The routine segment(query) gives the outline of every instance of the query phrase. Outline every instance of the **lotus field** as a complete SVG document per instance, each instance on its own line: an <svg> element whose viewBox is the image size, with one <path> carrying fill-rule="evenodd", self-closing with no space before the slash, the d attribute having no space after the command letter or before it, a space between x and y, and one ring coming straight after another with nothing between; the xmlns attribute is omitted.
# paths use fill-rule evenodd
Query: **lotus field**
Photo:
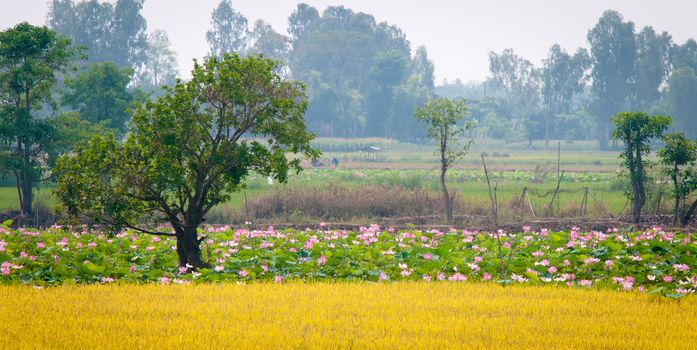
<svg viewBox="0 0 697 350"><path fill-rule="evenodd" d="M325 226L318 229L292 230L277 230L270 226L264 230L224 227L208 227L203 234L202 251L212 268L194 271L178 266L173 239L124 231L111 236L96 232L68 230L57 227L44 230L2 228L0 232L0 280L4 284L22 284L40 286L67 284L143 283L180 284L226 281L242 282L263 281L279 282L296 281L365 281L387 283L394 281L457 282L477 282L507 284L550 285L643 292L677 298L692 294L697 288L697 234L667 232L658 227L643 231L609 230L605 232L572 230L563 232L551 232L523 227L520 232L484 232L452 229L443 231L396 230L373 225L356 231L335 230Z"/></svg>

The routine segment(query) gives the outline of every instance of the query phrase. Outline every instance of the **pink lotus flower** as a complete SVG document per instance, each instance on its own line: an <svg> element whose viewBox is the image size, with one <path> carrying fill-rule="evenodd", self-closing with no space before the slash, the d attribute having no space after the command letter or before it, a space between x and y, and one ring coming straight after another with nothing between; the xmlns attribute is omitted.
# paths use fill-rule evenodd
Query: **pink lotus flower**
<svg viewBox="0 0 697 350"><path fill-rule="evenodd" d="M422 276L424 281L426 282L430 282L432 278L430 275L425 274L425 275Z"/></svg>
<svg viewBox="0 0 697 350"><path fill-rule="evenodd" d="M591 287L592 283L592 281L583 279L585 280L579 280L579 285L580 285L584 287Z"/></svg>
<svg viewBox="0 0 697 350"><path fill-rule="evenodd" d="M675 270L679 272L688 272L690 269L688 265L686 264L674 264L672 265Z"/></svg>
<svg viewBox="0 0 697 350"><path fill-rule="evenodd" d="M97 247L97 243L93 242L89 242L88 245L88 247L93 248Z"/></svg>
<svg viewBox="0 0 697 350"><path fill-rule="evenodd" d="M326 264L327 260L326 256L322 255L317 260L317 264L318 266L322 266Z"/></svg>
<svg viewBox="0 0 697 350"><path fill-rule="evenodd" d="M41 249L46 247L44 243L42 242L37 242L36 247L37 245L37 248Z"/></svg>
<svg viewBox="0 0 697 350"><path fill-rule="evenodd" d="M380 272L379 275L379 281L385 281L389 280L389 279L388 275L384 272Z"/></svg>
<svg viewBox="0 0 697 350"><path fill-rule="evenodd" d="M605 263L605 268L608 269L612 267L613 265L614 267L614 261L612 260L606 260Z"/></svg>
<svg viewBox="0 0 697 350"><path fill-rule="evenodd" d="M485 281L491 280L492 277L490 273L486 272L484 272L482 276L482 280Z"/></svg>
<svg viewBox="0 0 697 350"><path fill-rule="evenodd" d="M170 279L166 276L164 276L159 278L159 282L162 284L168 284L170 283Z"/></svg>
<svg viewBox="0 0 697 350"><path fill-rule="evenodd" d="M130 265L129 271L132 273L136 271L136 267L137 266L133 265L131 267Z"/></svg>
<svg viewBox="0 0 697 350"><path fill-rule="evenodd" d="M214 271L219 272L225 271L224 270L224 266L222 265L217 265L214 267Z"/></svg>
<svg viewBox="0 0 697 350"><path fill-rule="evenodd" d="M284 277L280 275L276 275L274 279L274 282L277 283L282 283L284 281Z"/></svg>
<svg viewBox="0 0 697 350"><path fill-rule="evenodd" d="M565 259L562 264L563 266L567 267L571 265L570 261L567 259Z"/></svg>
<svg viewBox="0 0 697 350"><path fill-rule="evenodd" d="M2 275L6 276L10 274L10 268L8 267L2 267L1 266L0 271L2 274Z"/></svg>
<svg viewBox="0 0 697 350"><path fill-rule="evenodd" d="M247 271L243 269L238 272L238 275L243 278L248 276L248 271Z"/></svg>
<svg viewBox="0 0 697 350"><path fill-rule="evenodd" d="M596 263L600 261L600 259L592 257L591 257L584 259L584 265L591 265Z"/></svg>
<svg viewBox="0 0 697 350"><path fill-rule="evenodd" d="M670 275L665 275L667 276L663 276L663 281L667 283L669 283L673 282L673 277Z"/></svg>
<svg viewBox="0 0 697 350"><path fill-rule="evenodd" d="M432 255L428 253L424 253L426 254L423 254L423 259L426 260L431 260L432 256Z"/></svg>
<svg viewBox="0 0 697 350"><path fill-rule="evenodd" d="M548 271L550 274L554 274L558 271L556 267L552 266L551 265L548 269Z"/></svg>
<svg viewBox="0 0 697 350"><path fill-rule="evenodd" d="M268 272L269 267L267 266L269 265L263 264L260 266L264 272Z"/></svg>
<svg viewBox="0 0 697 350"><path fill-rule="evenodd" d="M449 277L448 278L449 281L466 281L467 279L468 278L464 275L458 272L457 272Z"/></svg>
<svg viewBox="0 0 697 350"><path fill-rule="evenodd" d="M443 272L439 272L437 275L437 279L438 281L442 281L446 278L444 273Z"/></svg>

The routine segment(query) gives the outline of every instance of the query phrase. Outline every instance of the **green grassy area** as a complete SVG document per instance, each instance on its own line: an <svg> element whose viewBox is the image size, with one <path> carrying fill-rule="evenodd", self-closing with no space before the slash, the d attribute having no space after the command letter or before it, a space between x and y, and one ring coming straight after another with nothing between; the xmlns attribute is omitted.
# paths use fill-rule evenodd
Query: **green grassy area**
<svg viewBox="0 0 697 350"><path fill-rule="evenodd" d="M614 172L621 167L620 150L599 150L596 143L591 141L575 141L570 143L565 141L552 141L547 148L541 140L531 143L505 143L493 140L476 140L464 158L454 166L459 169L482 169L481 155L485 154L488 165L494 169L509 170L533 170L539 167L556 168L558 158L561 167L569 171L586 172ZM347 139L322 138L316 143L323 151L321 162L328 165L334 155L339 159L341 168L408 169L429 169L437 166L438 158L431 145L401 143L385 139L359 139L360 142ZM377 152L366 152L360 151L372 145L381 149Z"/></svg>
<svg viewBox="0 0 697 350"><path fill-rule="evenodd" d="M367 184L388 184L411 189L420 188L439 195L438 171L430 169L413 169L409 170L393 169L310 169L297 175L291 175L287 184L274 183L270 185L265 177L252 175L248 178L246 190L232 194L226 206L232 209L240 209L244 207L245 197L250 201L269 192L286 186L293 187L317 187L337 182L349 186L359 186ZM589 189L588 205L589 209L600 209L601 214L617 214L625 207L626 199L618 184L616 175L609 173L585 173L569 172L564 175L560 188L559 200L553 207L554 213L563 213L576 210L583 200L585 187ZM556 172L543 173L527 171L491 171L490 175L492 183L495 188L500 208L512 208L516 206L525 188L527 188L530 201L537 215L546 215L556 184ZM452 170L447 177L451 191L467 203L476 204L480 207L486 207L489 202L489 192L483 172L476 170ZM0 187L0 212L19 208L15 187ZM53 209L56 200L49 187L35 190L36 201ZM527 209L529 205L526 198L525 203ZM588 210L594 213L599 211Z"/></svg>
<svg viewBox="0 0 697 350"><path fill-rule="evenodd" d="M12 210L19 210L19 201L16 187L0 187L0 212ZM36 188L34 192L35 203L39 203L47 206L51 208L55 207L56 201L55 196L51 193L51 188Z"/></svg>

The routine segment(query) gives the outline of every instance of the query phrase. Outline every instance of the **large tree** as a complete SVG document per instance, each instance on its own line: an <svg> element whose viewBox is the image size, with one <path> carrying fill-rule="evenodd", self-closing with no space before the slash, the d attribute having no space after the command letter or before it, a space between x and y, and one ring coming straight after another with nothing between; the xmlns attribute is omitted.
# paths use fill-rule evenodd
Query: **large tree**
<svg viewBox="0 0 697 350"><path fill-rule="evenodd" d="M276 72L277 62L256 56L242 58L236 54L225 54L223 59L209 57L201 64L196 63L189 82L179 81L158 99L141 105L133 117L132 130L123 144L110 137L98 137L72 155L61 158L57 168L59 174L57 195L63 207L69 214L88 217L117 229L130 228L149 234L175 237L180 266L207 267L208 263L202 260L199 245L201 238L197 231L211 208L228 200L231 194L243 187L245 177L252 171L285 182L289 171L301 171L299 159L287 159L289 153L315 158L318 154L309 144L314 135L307 133L303 115L307 104L302 83L283 80ZM169 222L174 232L140 224L146 222L156 224L158 220Z"/></svg>
<svg viewBox="0 0 697 350"><path fill-rule="evenodd" d="M688 197L693 191L697 190L697 175L695 172L694 166L697 159L697 143L686 138L684 133L673 133L662 136L662 140L665 146L658 151L658 156L662 164L668 166L667 172L673 183L674 205L674 219L673 224L676 224L679 217L682 225L687 224L697 209L697 201L693 201L691 205L687 206Z"/></svg>
<svg viewBox="0 0 697 350"><path fill-rule="evenodd" d="M505 49L502 53L489 52L489 68L492 76L491 81L495 86L503 91L513 113L510 117L516 121L516 126L520 126L522 121L537 111L539 100L539 90L541 82L540 71L529 61L515 54L512 49Z"/></svg>
<svg viewBox="0 0 697 350"><path fill-rule="evenodd" d="M412 60L412 73L418 77L418 82L430 90L434 90L434 65L432 61L428 58L428 52L426 46L419 46L416 51Z"/></svg>
<svg viewBox="0 0 697 350"><path fill-rule="evenodd" d="M277 32L267 23L262 20L257 20L254 25L251 35L253 42L251 47L249 50L251 54L262 54L264 57L274 59L279 61L286 65L288 61L289 49L289 39L285 36Z"/></svg>
<svg viewBox="0 0 697 350"><path fill-rule="evenodd" d="M670 73L671 63L670 55L673 44L671 36L666 32L657 34L652 27L646 26L636 36L636 45L637 53L635 71L632 81L633 87L631 97L631 108L638 110L650 110L661 97L661 89Z"/></svg>
<svg viewBox="0 0 697 350"><path fill-rule="evenodd" d="M548 146L550 136L552 120L560 114L565 114L570 112L575 95L576 96L583 92L587 78L586 72L590 66L590 59L585 49L579 49L574 56L570 55L557 44L555 44L550 49L548 56L544 61L542 72L542 104L544 108L544 124L545 146Z"/></svg>
<svg viewBox="0 0 697 350"><path fill-rule="evenodd" d="M463 122L468 114L465 100L461 99L453 101L446 98L436 98L427 101L423 107L417 107L414 113L415 118L424 124L426 129L426 136L436 143L436 148L440 161L441 168L440 179L441 189L443 193L444 205L448 224L452 224L453 216L452 199L446 185L447 172L454 164L459 159L465 156L472 142L463 142L465 131L471 127L471 123Z"/></svg>
<svg viewBox="0 0 697 350"><path fill-rule="evenodd" d="M608 137L611 131L609 123L609 117L627 108L632 85L632 79L635 70L636 50L633 22L624 22L622 17L618 12L609 10L604 12L598 22L588 33L587 38L591 48L591 56L593 60L592 76L592 91L595 97L595 111L598 129L598 140L600 147L604 148L608 146Z"/></svg>
<svg viewBox="0 0 697 350"><path fill-rule="evenodd" d="M218 6L211 14L211 23L212 27L206 34L206 39L209 45L210 51L210 56L222 58L225 53L232 53L245 54L249 44L248 21L244 16L233 8L230 0L222 0Z"/></svg>
<svg viewBox="0 0 697 350"><path fill-rule="evenodd" d="M691 68L683 67L675 70L668 79L666 91L664 97L665 108L674 119L674 126L677 131L683 132L690 138L697 138L697 75Z"/></svg>
<svg viewBox="0 0 697 350"><path fill-rule="evenodd" d="M68 79L64 82L67 90L62 97L62 104L79 112L81 119L94 123L104 122L109 127L116 130L121 134L125 133L129 115L128 110L132 105L134 94L128 87L131 81L133 70L129 68L119 68L111 62L93 63L74 77Z"/></svg>
<svg viewBox="0 0 697 350"><path fill-rule="evenodd" d="M73 43L87 48L87 58L89 62L112 62L121 68L128 67L138 67L143 63L145 51L147 47L147 22L140 12L145 0L118 0L115 4L93 0L78 2L71 0L52 0L49 4L49 11L47 17L48 26L71 39Z"/></svg>
<svg viewBox="0 0 697 350"><path fill-rule="evenodd" d="M353 137L371 135L385 135L405 125L395 123L412 115L410 114L397 116L395 111L404 109L396 104L398 91L402 92L411 74L411 58L410 45L404 34L399 28L383 23L377 23L373 17L367 14L353 11L342 6L329 6L320 15L314 8L301 4L289 19L292 49L289 60L292 76L307 83L310 99L307 118L309 126L324 136ZM406 95L400 94L401 102Z"/></svg>
<svg viewBox="0 0 697 350"><path fill-rule="evenodd" d="M629 171L631 186L632 212L632 218L634 223L640 224L641 212L646 200L645 184L647 180L647 161L644 157L650 153L650 145L651 141L661 137L664 132L670 125L671 121L670 117L660 116L661 115L653 116L643 112L621 112L610 118L615 125L615 129L612 134L613 139L619 140L624 143L625 148L621 155L623 160L623 164Z"/></svg>
<svg viewBox="0 0 697 350"><path fill-rule="evenodd" d="M50 102L57 72L67 70L75 56L75 51L69 48L70 40L59 36L53 31L45 27L36 27L25 22L0 33L0 141L3 146L0 150L0 171L9 171L15 175L21 213L27 215L31 215L33 198L32 191L34 185L42 179L45 174L47 160L53 155L52 151L57 137L56 127L49 119L39 117L38 112L46 103Z"/></svg>
<svg viewBox="0 0 697 350"><path fill-rule="evenodd" d="M166 32L162 30L154 30L148 37L148 47L145 54L145 62L139 71L138 77L138 87L145 91L159 95L163 92L160 88L164 85L174 85L178 72L176 54L171 48L171 44Z"/></svg>

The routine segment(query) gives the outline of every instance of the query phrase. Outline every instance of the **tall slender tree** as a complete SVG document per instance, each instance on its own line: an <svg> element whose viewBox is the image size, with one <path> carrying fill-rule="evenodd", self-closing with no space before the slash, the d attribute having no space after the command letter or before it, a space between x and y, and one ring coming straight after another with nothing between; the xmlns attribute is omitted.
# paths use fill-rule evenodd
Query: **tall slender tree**
<svg viewBox="0 0 697 350"><path fill-rule="evenodd" d="M453 216L452 199L446 185L447 172L454 164L459 159L465 156L472 142L463 142L463 138L466 130L471 128L472 124L463 121L468 114L465 100L461 99L453 101L446 98L438 98L427 101L423 107L417 107L414 113L415 118L425 124L426 132L427 137L431 139L435 142L437 151L440 161L441 170L440 177L440 183L443 194L445 210L448 224L452 224Z"/></svg>
<svg viewBox="0 0 697 350"><path fill-rule="evenodd" d="M37 115L43 104L50 102L57 72L67 70L76 53L70 46L70 40L45 27L37 27L25 22L0 33L0 139L3 147L0 151L0 170L10 171L15 175L21 213L27 215L32 215L33 192L34 185L44 177L48 158L53 156L52 152L57 136L55 125L45 118L41 118Z"/></svg>
<svg viewBox="0 0 697 350"><path fill-rule="evenodd" d="M591 56L593 60L593 66L591 74L592 80L592 89L595 99L595 111L597 120L599 145L603 148L607 147L611 128L609 121L610 116L628 108L628 98L631 92L632 80L635 71L636 49L634 31L634 24L630 22L625 22L620 13L609 10L604 12L598 22L588 33L587 38L591 48Z"/></svg>
<svg viewBox="0 0 697 350"><path fill-rule="evenodd" d="M211 23L212 27L206 34L206 39L210 48L210 56L221 58L225 53L232 52L245 55L249 44L248 20L240 13L233 8L230 0L222 0L216 9L211 13Z"/></svg>
<svg viewBox="0 0 697 350"><path fill-rule="evenodd" d="M631 183L632 215L632 219L634 223L640 223L641 217L641 211L646 201L646 195L645 184L647 180L647 161L644 157L650 153L650 144L653 139L660 138L671 123L670 117L660 116L661 115L653 116L643 112L621 112L610 118L615 125L615 129L612 134L613 139L619 140L624 143L625 148L620 157L623 159L624 166L628 169Z"/></svg>
<svg viewBox="0 0 697 350"><path fill-rule="evenodd" d="M590 59L586 50L581 48L572 56L562 49L560 45L556 44L550 48L548 56L544 61L542 71L542 85L541 92L544 111L545 146L548 146L551 130L552 120L560 114L564 114L570 111L574 97L581 93L585 86L588 77L586 73L590 65Z"/></svg>

